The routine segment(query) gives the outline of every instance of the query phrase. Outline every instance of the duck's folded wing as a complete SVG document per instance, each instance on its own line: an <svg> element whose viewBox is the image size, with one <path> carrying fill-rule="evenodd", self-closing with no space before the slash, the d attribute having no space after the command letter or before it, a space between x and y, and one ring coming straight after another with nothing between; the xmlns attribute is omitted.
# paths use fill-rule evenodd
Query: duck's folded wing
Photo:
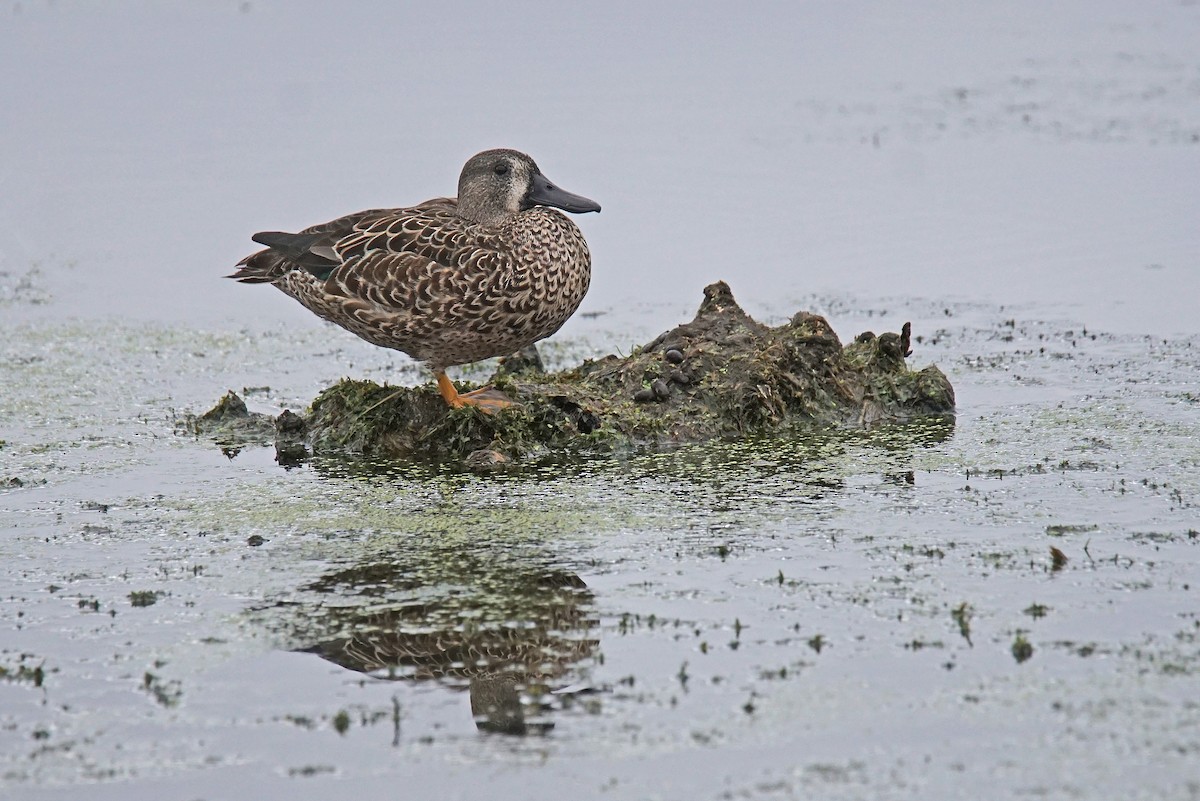
<svg viewBox="0 0 1200 801"><path fill-rule="evenodd" d="M428 201L417 206L366 216L356 220L351 230L347 231L331 244L341 261L348 264L379 252L387 254L414 253L443 264L453 264L475 245L477 237L468 223L456 214L456 205L453 199L440 198Z"/></svg>
<svg viewBox="0 0 1200 801"><path fill-rule="evenodd" d="M340 297L345 301L380 313L440 317L448 323L476 311L482 311L494 284L494 271L481 251L475 259L462 264L447 264L428 257L419 252L372 250L363 256L349 260L333 271L326 280L324 287L327 294Z"/></svg>

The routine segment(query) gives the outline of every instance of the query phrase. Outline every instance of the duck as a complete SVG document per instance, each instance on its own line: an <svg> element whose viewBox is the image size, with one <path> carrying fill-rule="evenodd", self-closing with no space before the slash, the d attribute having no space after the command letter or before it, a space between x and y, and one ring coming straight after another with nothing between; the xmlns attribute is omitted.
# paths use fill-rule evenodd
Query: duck
<svg viewBox="0 0 1200 801"><path fill-rule="evenodd" d="M515 403L488 387L460 394L445 372L448 368L516 352L557 332L579 307L590 285L591 256L582 232L567 215L601 211L599 203L563 189L545 177L530 155L511 149L491 149L472 156L460 171L457 198L436 198L409 207L360 211L292 233L273 231L255 233L251 240L266 247L242 259L228 277L246 284L272 284L323 319L336 324L377 346L397 350L429 366L444 402L454 409L470 405L490 414Z"/></svg>

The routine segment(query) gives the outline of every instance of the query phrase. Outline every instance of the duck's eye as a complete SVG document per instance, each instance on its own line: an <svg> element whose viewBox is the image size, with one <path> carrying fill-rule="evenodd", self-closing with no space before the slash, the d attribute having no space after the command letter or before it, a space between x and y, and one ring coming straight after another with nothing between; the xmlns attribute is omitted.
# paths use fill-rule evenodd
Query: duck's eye
<svg viewBox="0 0 1200 801"><path fill-rule="evenodd" d="M504 163L499 163L494 166L494 171L496 175L502 176L507 174L509 170L508 164Z"/></svg>

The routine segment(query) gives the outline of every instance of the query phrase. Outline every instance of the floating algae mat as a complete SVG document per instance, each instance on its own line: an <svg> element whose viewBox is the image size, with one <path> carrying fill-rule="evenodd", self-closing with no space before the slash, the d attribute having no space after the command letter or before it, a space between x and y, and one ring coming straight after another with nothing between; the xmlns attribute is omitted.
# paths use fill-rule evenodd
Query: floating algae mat
<svg viewBox="0 0 1200 801"><path fill-rule="evenodd" d="M382 387L372 382L344 380L319 394L305 418L287 411L277 419L249 413L240 399L231 394L205 415L187 421L189 429L228 446L274 438L281 462L300 460L311 450L318 454L348 453L380 458L434 457L465 460L473 467L487 467L557 452L609 452L631 446L671 446L721 437L787 433L817 427L861 428L928 417L948 417L954 414L954 392L946 376L934 365L915 372L905 366L911 340L908 323L900 333L864 333L844 347L823 317L800 311L786 324L772 328L754 320L738 305L726 283L708 285L695 319L655 338L626 358L612 355L556 373L545 373L530 359L507 359L491 384L520 404L491 415L472 407L451 410L432 386L409 388Z"/></svg>

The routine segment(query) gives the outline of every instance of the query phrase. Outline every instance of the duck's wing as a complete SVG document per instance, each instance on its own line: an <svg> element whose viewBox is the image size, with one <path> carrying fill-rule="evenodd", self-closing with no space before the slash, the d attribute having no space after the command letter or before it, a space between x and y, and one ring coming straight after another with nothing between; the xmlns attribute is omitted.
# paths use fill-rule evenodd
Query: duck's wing
<svg viewBox="0 0 1200 801"><path fill-rule="evenodd" d="M496 289L503 261L501 249L450 209L426 207L418 211L410 209L406 214L361 221L354 233L339 240L334 247L339 263L324 275L313 273L324 280L324 292L361 303L377 312L421 316L430 315L450 321L470 312L492 290Z"/></svg>

